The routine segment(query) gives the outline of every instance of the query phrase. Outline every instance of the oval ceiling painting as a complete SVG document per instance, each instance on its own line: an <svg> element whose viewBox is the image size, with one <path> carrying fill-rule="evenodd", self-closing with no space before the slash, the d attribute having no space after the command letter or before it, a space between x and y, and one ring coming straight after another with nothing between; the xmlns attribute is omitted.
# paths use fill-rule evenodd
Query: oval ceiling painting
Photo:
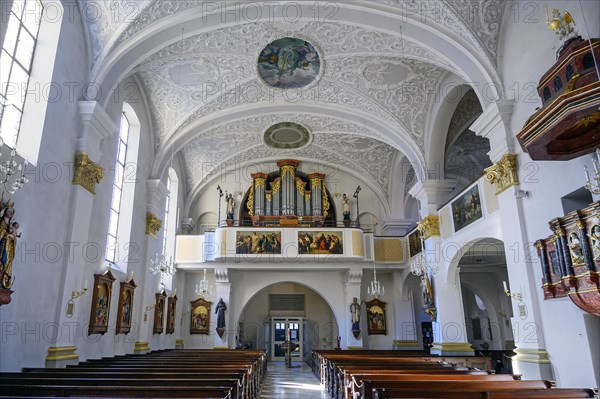
<svg viewBox="0 0 600 399"><path fill-rule="evenodd" d="M291 88L298 88L306 86L315 80L319 74L321 66L319 55L314 47L306 41L301 39L287 37L276 40L267 45L259 55L258 64L258 71L262 79L271 86L284 89Z"/></svg>

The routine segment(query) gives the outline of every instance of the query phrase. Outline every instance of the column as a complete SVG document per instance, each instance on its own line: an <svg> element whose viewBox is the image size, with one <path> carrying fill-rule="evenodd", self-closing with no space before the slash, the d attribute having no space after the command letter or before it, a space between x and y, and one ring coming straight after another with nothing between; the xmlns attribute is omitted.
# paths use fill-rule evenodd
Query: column
<svg viewBox="0 0 600 399"><path fill-rule="evenodd" d="M514 105L512 101L498 101L487 108L471 127L475 133L490 140L491 150L488 154L494 165L486 170L486 179L495 186L499 204L500 219L503 237L510 287L510 291L522 294L521 299L512 298L513 318L513 329L516 347L514 351L517 355L512 358L514 373L523 375L524 379L553 379L553 374L546 350L542 328L531 328L531 326L542 326L542 321L537 296L533 294L540 288L532 270L539 265L533 265L530 258L526 256L516 256L510 248L528 249L528 240L524 222L522 200L516 197L515 193L519 190L518 165L518 157L515 153L515 139L509 128Z"/></svg>
<svg viewBox="0 0 600 399"><path fill-rule="evenodd" d="M102 155L100 148L102 141L118 132L118 127L102 107L96 101L80 101L78 107L82 128L77 143L71 192L71 206L67 224L69 229L65 252L73 255L66 257L61 267L61 278L59 290L63 292L62 299L57 301L54 318L63 333L50 343L46 360L46 367L64 367L69 364L77 364L79 360L76 344L78 333L87 334L87 328L78 328L89 324L89 312L86 312L91 301L91 290L86 290L86 296L73 298L75 292L83 290L85 280L91 288L94 280L93 274L84 275L87 260L80 248L89 243L90 226L95 223L91 219L96 185L100 183L104 176L104 169L98 163ZM92 265L99 273L104 265ZM66 310L69 305L73 312L68 315Z"/></svg>
<svg viewBox="0 0 600 399"><path fill-rule="evenodd" d="M155 258L157 254L162 255L162 235L163 231L161 218L164 214L164 204L168 190L160 179L150 179L146 181L147 197L147 206L145 238L142 249L142 264L147 266L142 266L139 288L142 292L136 293L136 311L138 326L136 340L134 346L134 353L145 353L151 350L164 349L165 342L164 333L159 335L153 334L155 294L164 290L160 285L161 276L152 274L148 267L151 259Z"/></svg>
<svg viewBox="0 0 600 399"><path fill-rule="evenodd" d="M449 279L448 272L449 263L444 261L441 255L442 245L442 240L440 235L438 210L446 201L454 186L453 181L443 180L427 180L417 182L409 192L414 197L419 201L422 220L417 224L424 241L424 253L426 260L439 269L438 273L429 273L436 310L431 314L434 339L431 354L452 356L453 355L473 355L473 349L468 341L458 273Z"/></svg>
<svg viewBox="0 0 600 399"><path fill-rule="evenodd" d="M413 294L411 290L402 291L405 284L406 278L410 276L410 271L404 270L402 271L395 271L393 274L393 302L396 316L395 321L394 349L403 350L422 350L422 345L418 338L420 331L420 326L417 326L415 318L415 311L413 299Z"/></svg>
<svg viewBox="0 0 600 399"><path fill-rule="evenodd" d="M189 218L182 218L182 223L181 223L183 235L190 235L192 232L195 226L193 219L188 217Z"/></svg>
<svg viewBox="0 0 600 399"><path fill-rule="evenodd" d="M364 334L367 334L367 319L365 306L362 302L361 293L361 284L363 273L362 268L352 268L346 272L345 297L346 311L343 313L347 316L339 327L342 347L346 347L348 349L363 349L364 347L363 340ZM352 329L352 315L350 307L355 297L360 305L360 329L361 331L357 338L355 337Z"/></svg>
<svg viewBox="0 0 600 399"><path fill-rule="evenodd" d="M214 303L211 318L213 320L214 330L211 325L211 333L214 334L214 349L226 349L235 347L236 323L233 319L234 310L230 308L230 302L231 284L229 281L227 268L215 268L214 272L216 281L215 290L215 294L216 302ZM219 336L216 330L217 322L217 314L215 314L216 307L221 298L227 307L225 314L225 331L222 337Z"/></svg>

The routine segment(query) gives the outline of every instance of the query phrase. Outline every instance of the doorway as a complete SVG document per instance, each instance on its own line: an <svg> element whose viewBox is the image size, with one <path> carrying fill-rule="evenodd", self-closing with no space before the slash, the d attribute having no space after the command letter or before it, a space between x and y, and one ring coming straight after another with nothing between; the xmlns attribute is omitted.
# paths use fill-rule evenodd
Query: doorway
<svg viewBox="0 0 600 399"><path fill-rule="evenodd" d="M285 361L286 350L282 346L285 342L288 336L290 340L296 347L291 352L292 361L297 361L302 362L304 358L305 348L307 341L304 332L307 321L305 318L295 317L281 318L283 317L274 317L270 319L270 326L272 339L270 343L272 361Z"/></svg>

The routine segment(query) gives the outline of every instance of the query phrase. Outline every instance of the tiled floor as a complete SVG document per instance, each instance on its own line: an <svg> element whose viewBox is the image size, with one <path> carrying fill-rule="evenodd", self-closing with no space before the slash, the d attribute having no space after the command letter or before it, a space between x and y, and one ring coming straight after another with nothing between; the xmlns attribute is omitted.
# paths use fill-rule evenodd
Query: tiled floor
<svg viewBox="0 0 600 399"><path fill-rule="evenodd" d="M319 380L315 377L311 370L306 364L294 363L294 367L287 369L283 363L270 362L268 365L268 371L265 377L262 390L259 399L329 399L329 396L324 392L319 384Z"/></svg>

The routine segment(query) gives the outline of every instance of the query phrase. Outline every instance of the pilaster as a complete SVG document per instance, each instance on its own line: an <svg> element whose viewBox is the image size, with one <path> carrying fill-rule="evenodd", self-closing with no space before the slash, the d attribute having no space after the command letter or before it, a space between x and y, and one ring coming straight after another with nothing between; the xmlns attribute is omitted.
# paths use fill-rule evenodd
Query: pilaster
<svg viewBox="0 0 600 399"><path fill-rule="evenodd" d="M221 298L228 308L225 312L225 332L221 338L216 331L211 331L211 334L214 334L214 343L213 347L216 349L230 348L234 348L235 342L236 327L234 324L233 318L234 310L230 308L230 304L231 284L229 280L228 272L228 268L215 268L214 272L216 281L215 288L215 296L217 300L213 305L216 311L217 303ZM216 314L214 314L210 317L215 320L214 325L216 329Z"/></svg>
<svg viewBox="0 0 600 399"><path fill-rule="evenodd" d="M89 305L92 295L79 298L73 298L72 292L81 291L85 280L93 282L93 276L84 276L84 272L89 261L81 247L89 244L90 226L95 222L91 219L93 212L95 186L103 178L103 169L97 164L102 156L101 147L102 141L118 131L117 126L98 103L91 101L83 101L78 104L81 126L78 141L73 174L75 178L71 187L68 220L66 221L67 231L65 251L73 256L65 257L59 273L61 277L59 288L62 293L62 298L57 301L55 311L55 320L62 330L69 330L74 325L88 325L79 307ZM51 341L46 364L50 367L59 367L74 360L78 355L74 353L77 338L80 334L58 334L57 338ZM103 264L94 264L94 268L99 271ZM81 334L87 334L87 329L82 329ZM67 314L67 307L73 310Z"/></svg>
<svg viewBox="0 0 600 399"><path fill-rule="evenodd" d="M361 292L361 283L363 275L363 271L362 268L352 268L345 273L345 298L346 310L344 313L346 316L343 324L339 326L339 330L341 338L341 345L349 349L360 349L364 348L363 336L367 333L365 307L362 303ZM357 338L354 335L352 329L352 315L350 307L354 298L357 298L357 302L360 303L360 333Z"/></svg>
<svg viewBox="0 0 600 399"><path fill-rule="evenodd" d="M382 222L381 227L383 235L398 236L403 236L407 234L409 230L413 225L414 221L410 219L387 219Z"/></svg>
<svg viewBox="0 0 600 399"><path fill-rule="evenodd" d="M450 180L427 180L423 181L417 181L413 187L409 190L409 194L419 201L420 205L420 216L424 217L430 214L437 214L437 211L441 205L445 203L449 195L456 186L455 182Z"/></svg>
<svg viewBox="0 0 600 399"><path fill-rule="evenodd" d="M397 271L393 272L393 300L396 317L395 322L394 349L401 350L418 350L422 349L422 344L418 339L418 332L414 309L413 294L411 290L404 291L402 290L405 285L405 279L410 276L410 271L406 270L402 271Z"/></svg>
<svg viewBox="0 0 600 399"><path fill-rule="evenodd" d="M487 153L493 163L498 162L504 154L515 151L515 139L510 130L510 124L514 107L514 100L501 100L489 105L469 129L478 135L489 139L491 150Z"/></svg>
<svg viewBox="0 0 600 399"><path fill-rule="evenodd" d="M522 203L527 198L517 198L516 194L519 187L519 182L517 162L518 158L515 154L515 139L510 129L514 101L498 101L487 108L471 127L476 134L490 140L491 151L488 153L494 165L486 170L486 179L496 186L496 194L498 198L500 217L510 289L511 293L520 293L520 297L511 297L514 318L512 322L516 355L512 359L514 372L523 375L524 379L553 379L552 369L545 348L544 336L541 328L532 328L532 326L541 326L542 322L537 295L533 295L539 288L533 272L534 268L531 257L527 256L529 247L524 220L524 211Z"/></svg>

